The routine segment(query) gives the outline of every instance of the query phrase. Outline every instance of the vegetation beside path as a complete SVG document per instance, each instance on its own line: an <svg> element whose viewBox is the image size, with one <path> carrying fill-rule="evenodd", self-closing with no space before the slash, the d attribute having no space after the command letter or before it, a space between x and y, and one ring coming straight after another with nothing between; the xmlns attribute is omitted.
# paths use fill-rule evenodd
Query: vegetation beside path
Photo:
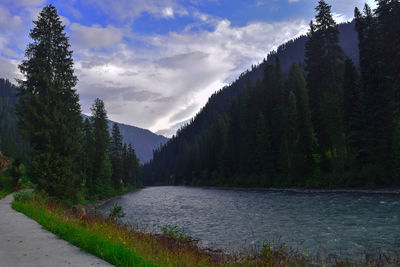
<svg viewBox="0 0 400 267"><path fill-rule="evenodd" d="M280 250L273 249L269 246L264 247L262 254L254 257L241 257L201 250L196 244L185 239L181 241L171 236L138 232L128 227L118 224L115 220L93 215L85 215L75 214L68 208L50 199L34 194L22 192L15 194L15 199L11 207L35 220L45 228L74 245L117 266L283 266L303 265L307 261L305 257Z"/></svg>
<svg viewBox="0 0 400 267"><path fill-rule="evenodd" d="M117 266L315 266L400 266L400 255L368 254L358 262L341 261L338 257L332 256L328 259L313 259L287 247L283 244L266 243L258 254L244 256L224 254L223 252L214 252L202 249L197 246L196 242L192 242L189 237L179 238L179 235L172 235L167 231L162 235L141 232L124 225L118 224L116 220L95 215L75 213L69 208L52 199L44 197L36 193L19 192L15 194L15 199L11 207L35 220L45 228L65 240L87 252L99 257Z"/></svg>

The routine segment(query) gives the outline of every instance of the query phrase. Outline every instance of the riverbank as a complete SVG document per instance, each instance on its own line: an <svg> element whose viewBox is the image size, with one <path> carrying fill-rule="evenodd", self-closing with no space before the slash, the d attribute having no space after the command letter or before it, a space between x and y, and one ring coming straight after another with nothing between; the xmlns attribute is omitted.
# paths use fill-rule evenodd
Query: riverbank
<svg viewBox="0 0 400 267"><path fill-rule="evenodd" d="M46 229L76 246L117 266L267 266L279 266L283 265L291 266L305 262L305 258L294 254L292 255L282 251L275 250L270 247L265 247L264 252L257 257L241 257L212 252L208 253L198 248L194 242L181 242L169 236L138 232L131 228L120 225L113 220L109 220L99 216L89 215L85 218L73 214L71 210L34 194L20 194L13 203L12 207L37 221Z"/></svg>
<svg viewBox="0 0 400 267"><path fill-rule="evenodd" d="M75 215L67 208L36 195L26 195L15 200L12 207L37 221L45 228L82 249L118 266L296 266L302 266L311 264L313 260L320 264L326 263L328 259L331 266L362 266L366 264L370 266L395 266L399 263L399 259L385 255L367 255L357 263L344 262L334 257L327 259L312 258L289 249L285 244L278 244L266 243L260 251L253 255L236 255L213 251L207 251L198 247L192 242L181 242L167 235L144 233L102 217L93 215L83 218L79 214Z"/></svg>

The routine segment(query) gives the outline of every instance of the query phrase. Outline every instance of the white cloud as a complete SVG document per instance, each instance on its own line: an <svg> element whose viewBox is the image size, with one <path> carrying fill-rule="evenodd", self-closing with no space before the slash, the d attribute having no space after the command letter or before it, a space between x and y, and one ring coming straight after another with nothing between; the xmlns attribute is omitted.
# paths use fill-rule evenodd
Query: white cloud
<svg viewBox="0 0 400 267"><path fill-rule="evenodd" d="M181 16L189 14L188 12L178 1L172 0L126 0L114 1L110 4L109 0L87 0L86 2L108 14L113 16L114 19L127 20L133 20L144 12L146 12L162 18L173 18L176 13Z"/></svg>
<svg viewBox="0 0 400 267"><path fill-rule="evenodd" d="M289 3L295 3L301 1L299 0L288 0Z"/></svg>
<svg viewBox="0 0 400 267"><path fill-rule="evenodd" d="M352 20L354 17L354 11L355 7L358 7L361 11L366 3L372 7L372 8L376 8L376 4L374 0L351 0L353 1L345 0L329 0L326 2L332 6L332 11L336 17L336 18L340 19L336 22L343 22Z"/></svg>
<svg viewBox="0 0 400 267"><path fill-rule="evenodd" d="M99 25L86 26L76 23L72 23L69 28L71 31L71 41L73 45L78 47L85 48L96 48L107 47L114 44L118 42L123 38L123 34L122 30L110 25L106 27L102 27Z"/></svg>
<svg viewBox="0 0 400 267"><path fill-rule="evenodd" d="M35 7L43 5L48 1L46 0L2 0L6 3L11 4L15 6L30 7Z"/></svg>
<svg viewBox="0 0 400 267"><path fill-rule="evenodd" d="M76 66L79 79L78 89L85 112L89 112L88 108L96 96L104 99L111 119L153 130L170 129L165 132L171 133L181 122L190 118L204 105L211 94L236 78L243 71L253 64L262 60L272 48L308 30L305 21L292 21L273 23L252 23L242 27L233 27L228 20L218 20L213 31L187 32L173 32L166 35L135 36L133 41L141 42L144 46L133 48L121 41L113 45L113 49L103 53L86 49L82 50L75 49L78 60Z"/></svg>
<svg viewBox="0 0 400 267"><path fill-rule="evenodd" d="M174 16L174 12L173 8L169 7L165 7L167 8L162 9L162 12L161 13L163 17L169 18L173 18Z"/></svg>

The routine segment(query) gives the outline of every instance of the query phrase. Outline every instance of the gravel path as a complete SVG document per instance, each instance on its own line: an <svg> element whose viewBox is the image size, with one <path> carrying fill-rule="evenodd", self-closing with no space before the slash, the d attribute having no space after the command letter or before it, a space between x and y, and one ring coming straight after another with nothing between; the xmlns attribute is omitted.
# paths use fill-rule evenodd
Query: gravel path
<svg viewBox="0 0 400 267"><path fill-rule="evenodd" d="M94 256L82 251L78 248L65 241L60 239L53 234L44 229L36 222L23 214L16 211L11 208L11 203L13 199L13 195L9 195L0 201L0 267L21 267L30 266L34 267L41 266L57 267L66 266L111 266L110 264Z"/></svg>

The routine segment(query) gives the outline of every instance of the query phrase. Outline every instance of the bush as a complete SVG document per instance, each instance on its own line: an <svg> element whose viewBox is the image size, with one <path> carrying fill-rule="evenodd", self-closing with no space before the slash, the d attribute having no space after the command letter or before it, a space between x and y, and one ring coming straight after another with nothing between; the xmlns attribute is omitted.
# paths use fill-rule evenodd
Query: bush
<svg viewBox="0 0 400 267"><path fill-rule="evenodd" d="M30 192L20 191L22 192L18 192L13 195L15 201L19 201L23 202L28 201L33 199L32 193Z"/></svg>
<svg viewBox="0 0 400 267"><path fill-rule="evenodd" d="M119 204L115 202L110 210L109 218L113 220L125 217L126 214L124 212L121 206L117 205Z"/></svg>
<svg viewBox="0 0 400 267"><path fill-rule="evenodd" d="M163 234L168 236L178 241L187 243L191 241L191 239L186 233L184 229L185 228L179 228L176 224L174 225L165 225L161 227L161 232L162 230Z"/></svg>

